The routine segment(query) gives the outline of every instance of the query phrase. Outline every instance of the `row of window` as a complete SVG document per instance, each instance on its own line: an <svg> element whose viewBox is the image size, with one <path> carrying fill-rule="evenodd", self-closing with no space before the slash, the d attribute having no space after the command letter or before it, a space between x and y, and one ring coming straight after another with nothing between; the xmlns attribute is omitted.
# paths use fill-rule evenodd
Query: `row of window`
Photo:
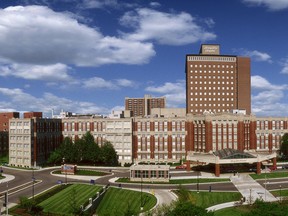
<svg viewBox="0 0 288 216"><path fill-rule="evenodd" d="M193 97L195 98L190 98L190 101L234 101L234 98L233 97L229 98L230 97L223 98L225 97L218 98L212 97L214 98L207 97L209 98L204 97L206 98L201 98ZM215 96L216 96L216 95L215 91L213 94ZM211 96L212 94L208 94L208 96ZM220 95L220 93L217 94L219 97ZM198 96L198 94L195 94L195 96ZM199 94L199 96L202 96L202 94ZM229 96L229 94L225 94L228 96ZM205 93L204 96L206 95Z"/></svg>
<svg viewBox="0 0 288 216"><path fill-rule="evenodd" d="M220 95L224 96L227 95L225 96L234 96L234 94L235 93L231 92L232 93L226 92L226 95L225 92L220 93L222 92L215 93L217 92L215 92L191 92L190 95L192 96L196 95L194 96L198 96L198 93L199 93L200 96L204 95L204 96L208 95L209 96L213 96L211 95L216 96L216 95L218 96L222 96ZM231 99L231 101L233 101L233 97ZM193 98L191 98L191 101L193 101ZM213 100L214 101L216 101L214 97ZM223 98L224 100L221 101L225 101L225 99L226 98ZM197 101L196 99L198 98L195 98L196 102ZM210 99L209 101L211 101ZM205 101L205 98L204 99ZM202 99L201 100L202 102Z"/></svg>
<svg viewBox="0 0 288 216"><path fill-rule="evenodd" d="M210 71L203 70L205 71L199 70L200 71L194 70L196 71L191 70L190 73L193 74L200 74L204 73L204 74L208 73L209 74L225 74L226 71L226 74L234 74L234 71L230 70L232 71L227 70L227 71L222 70L224 71L218 71L220 70L216 71L214 70L212 71L208 70ZM211 77L209 76L208 76L209 78ZM218 78L219 80L219 75ZM197 76L196 77L197 79ZM215 76L214 77L215 79Z"/></svg>
<svg viewBox="0 0 288 216"><path fill-rule="evenodd" d="M30 133L30 129L10 129L10 133L13 134L17 133L17 134L21 133L25 133L26 134Z"/></svg>
<svg viewBox="0 0 288 216"><path fill-rule="evenodd" d="M200 84L199 85L205 84L204 85L210 84L208 85L221 85L221 84L226 86L229 85L234 85L234 83L235 82L231 81L232 82L226 81L226 84L225 81L220 82L222 81L216 81L218 82L214 81L190 81L190 84L196 85Z"/></svg>
<svg viewBox="0 0 288 216"><path fill-rule="evenodd" d="M234 68L234 66L232 65L218 65L220 64L216 65L215 64L213 65L208 64L210 65L203 64L205 65L199 64L200 65L195 64L191 64L190 67L193 68L193 67L198 68L203 68L201 67L205 68L209 67L207 68Z"/></svg>
<svg viewBox="0 0 288 216"><path fill-rule="evenodd" d="M194 113L193 112L199 113L198 112L202 113L203 112L208 111L216 113L219 112L217 113L224 112L229 112L230 109L225 109L227 110L223 109L222 110L220 109L215 109L211 110L213 109L208 110L204 109L198 109L200 110L197 109L193 110L195 109L191 109L190 112Z"/></svg>
<svg viewBox="0 0 288 216"><path fill-rule="evenodd" d="M29 136L10 136L10 140L27 140L25 141L30 140L31 137Z"/></svg>
<svg viewBox="0 0 288 216"><path fill-rule="evenodd" d="M30 125L30 121L28 122L10 122L10 126L29 126Z"/></svg>
<svg viewBox="0 0 288 216"><path fill-rule="evenodd" d="M195 107L199 107L197 106L202 107L202 106L205 107L213 107L211 106L216 107L226 107L224 106L229 107L233 107L233 104L199 104L195 103L197 104L191 104L192 108L194 106Z"/></svg>

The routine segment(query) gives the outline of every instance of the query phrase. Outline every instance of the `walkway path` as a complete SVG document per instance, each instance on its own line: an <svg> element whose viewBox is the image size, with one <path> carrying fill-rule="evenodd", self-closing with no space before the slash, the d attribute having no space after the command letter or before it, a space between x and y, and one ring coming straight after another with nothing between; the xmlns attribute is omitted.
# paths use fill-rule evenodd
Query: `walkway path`
<svg viewBox="0 0 288 216"><path fill-rule="evenodd" d="M245 196L245 202L241 204L244 205L250 204L254 203L256 199L261 199L266 202L270 202L279 201L272 194L261 185L257 182L248 174L238 174L238 175L230 177L231 181L242 195L244 198ZM205 210L209 211L216 211L222 209L239 205L241 201L236 201L238 202L231 202L223 203L213 206L210 207Z"/></svg>
<svg viewBox="0 0 288 216"><path fill-rule="evenodd" d="M246 174L243 174L234 176L230 177L231 181L246 200L249 204L250 204L254 203L256 199L261 199L266 202L272 202L277 201L277 198L276 198L267 190L252 178L250 175Z"/></svg>

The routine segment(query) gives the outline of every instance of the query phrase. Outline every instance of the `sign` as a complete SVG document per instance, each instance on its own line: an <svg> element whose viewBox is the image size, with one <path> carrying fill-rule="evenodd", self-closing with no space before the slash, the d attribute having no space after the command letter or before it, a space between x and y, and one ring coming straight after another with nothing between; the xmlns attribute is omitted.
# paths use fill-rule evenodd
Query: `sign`
<svg viewBox="0 0 288 216"><path fill-rule="evenodd" d="M208 55L220 55L220 46L218 45L209 45L205 44L207 45L202 45L201 48L201 53L199 54Z"/></svg>

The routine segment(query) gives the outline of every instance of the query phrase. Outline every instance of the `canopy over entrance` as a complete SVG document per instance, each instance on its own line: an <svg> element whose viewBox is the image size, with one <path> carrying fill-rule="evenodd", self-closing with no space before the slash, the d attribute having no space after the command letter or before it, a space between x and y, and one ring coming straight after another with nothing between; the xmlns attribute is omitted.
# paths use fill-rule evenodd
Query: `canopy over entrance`
<svg viewBox="0 0 288 216"><path fill-rule="evenodd" d="M257 158L257 157L253 155L246 152L242 152L238 150L232 149L231 149L225 148L227 149L220 150L213 152L214 155L219 157L219 159L234 159L251 158Z"/></svg>
<svg viewBox="0 0 288 216"><path fill-rule="evenodd" d="M194 163L197 162L197 164L215 164L215 175L218 176L220 175L220 165L223 164L238 164L245 163L252 164L257 163L257 174L261 174L261 163L265 161L267 161L273 159L273 165L276 166L276 152L275 152L271 154L266 154L253 151L243 151L243 152L238 150L232 149L222 149L224 150L219 150L212 153L205 153L189 152L187 156L187 161L193 161Z"/></svg>

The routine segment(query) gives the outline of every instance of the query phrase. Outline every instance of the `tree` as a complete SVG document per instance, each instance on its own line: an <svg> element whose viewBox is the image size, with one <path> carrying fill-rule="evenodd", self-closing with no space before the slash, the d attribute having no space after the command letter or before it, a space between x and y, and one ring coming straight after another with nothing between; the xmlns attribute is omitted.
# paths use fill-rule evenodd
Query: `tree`
<svg viewBox="0 0 288 216"><path fill-rule="evenodd" d="M168 205L161 205L149 212L145 213L145 216L190 216L194 215L201 216L214 216L214 212L207 212L204 208L197 206L193 204L189 201L181 201L180 199L177 201L172 202Z"/></svg>
<svg viewBox="0 0 288 216"><path fill-rule="evenodd" d="M58 149L55 150L55 151L51 153L47 161L48 164L60 164L62 162L62 158L61 151Z"/></svg>
<svg viewBox="0 0 288 216"><path fill-rule="evenodd" d="M100 149L98 145L94 140L94 137L90 134L92 133L88 132L83 136L83 139L85 143L85 160L86 160L95 164L95 163L99 162L100 158Z"/></svg>
<svg viewBox="0 0 288 216"><path fill-rule="evenodd" d="M287 216L288 208L288 206L284 205L279 204L281 203L276 202L272 203L266 202L264 202L260 200L256 200L254 204L253 203L252 208L249 212L241 214L244 216L269 216L273 215L282 216Z"/></svg>
<svg viewBox="0 0 288 216"><path fill-rule="evenodd" d="M65 137L63 142L60 146L60 148L59 148L62 159L65 158L65 163L70 162L74 162L74 151L72 139L68 137Z"/></svg>
<svg viewBox="0 0 288 216"><path fill-rule="evenodd" d="M288 156L288 133L286 133L282 136L281 140L281 144L280 149L281 154L283 154L283 156L287 158Z"/></svg>
<svg viewBox="0 0 288 216"><path fill-rule="evenodd" d="M112 144L110 142L106 141L103 145L100 150L101 150L101 161L106 165L118 165L118 158L117 153L114 148Z"/></svg>
<svg viewBox="0 0 288 216"><path fill-rule="evenodd" d="M92 136L90 132L88 132L79 139L74 142L69 137L65 137L59 148L52 152L47 162L51 164L60 163L64 160L62 159L65 158L65 163L80 163L91 164L95 165L97 163L101 163L105 165L118 165L118 159L117 154L112 144L106 141L101 148L98 145L94 140L93 134Z"/></svg>
<svg viewBox="0 0 288 216"><path fill-rule="evenodd" d="M182 202L178 201L180 202L177 202L176 206L168 216L189 216L193 215L202 216L213 216L214 214L214 212L206 212L208 211L203 208L198 206L193 205L190 201Z"/></svg>

